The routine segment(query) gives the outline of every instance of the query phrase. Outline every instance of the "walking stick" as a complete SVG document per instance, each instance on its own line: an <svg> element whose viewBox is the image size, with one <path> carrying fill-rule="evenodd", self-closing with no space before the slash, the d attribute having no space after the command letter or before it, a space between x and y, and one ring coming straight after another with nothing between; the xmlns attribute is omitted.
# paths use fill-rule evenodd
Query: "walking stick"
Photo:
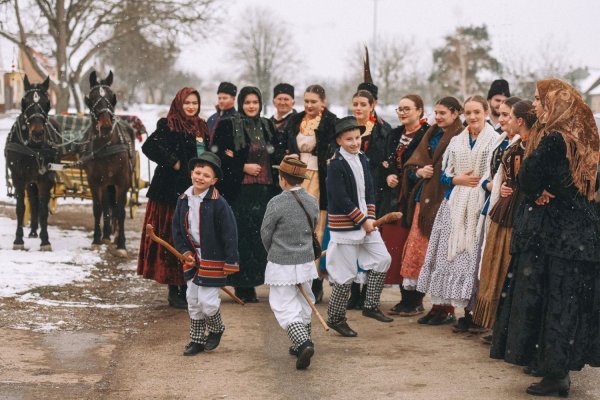
<svg viewBox="0 0 600 400"><path fill-rule="evenodd" d="M149 235L152 240L164 247L179 259L180 261L185 262L186 258L171 245L167 242L159 237L155 234L153 226L150 224L146 224L146 231ZM245 305L246 304L227 288L221 286L221 289L228 295L237 303L241 305Z"/></svg>
<svg viewBox="0 0 600 400"><path fill-rule="evenodd" d="M325 330L325 331L329 331L329 328L317 309L305 291L302 285L303 284L297 284L296 286L311 308L317 317L319 321Z"/></svg>
<svg viewBox="0 0 600 400"><path fill-rule="evenodd" d="M403 214L402 212L391 212L387 214L374 221L374 227L378 227L382 225L390 223L398 220L402 218ZM323 250L320 257L316 260L315 259L316 264L322 257L326 256L327 250Z"/></svg>

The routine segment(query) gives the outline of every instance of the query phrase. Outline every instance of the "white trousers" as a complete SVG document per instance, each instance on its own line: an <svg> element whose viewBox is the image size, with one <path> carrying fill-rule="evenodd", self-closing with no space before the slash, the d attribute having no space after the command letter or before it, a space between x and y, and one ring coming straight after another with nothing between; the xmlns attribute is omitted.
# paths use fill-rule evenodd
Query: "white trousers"
<svg viewBox="0 0 600 400"><path fill-rule="evenodd" d="M286 331L290 323L300 322L306 325L311 322L311 318L312 310L305 298L302 295L296 285L278 285L276 286L270 286L269 299L270 306L280 326ZM311 282L305 282L301 284L313 304L315 299L311 289Z"/></svg>
<svg viewBox="0 0 600 400"><path fill-rule="evenodd" d="M381 237L379 231L375 231L367 235L362 243L355 244L339 243L332 240L329 244L327 249L326 266L330 282L337 284L347 284L352 282L356 277L358 273L357 259L361 268L366 271L371 270L382 273L387 272L391 264L391 257Z"/></svg>
<svg viewBox="0 0 600 400"><path fill-rule="evenodd" d="M186 297L188 305L188 312L191 319L196 320L203 320L207 317L215 315L219 310L221 301L220 299L218 287L209 287L199 286L193 283L193 280L188 280L187 283Z"/></svg>

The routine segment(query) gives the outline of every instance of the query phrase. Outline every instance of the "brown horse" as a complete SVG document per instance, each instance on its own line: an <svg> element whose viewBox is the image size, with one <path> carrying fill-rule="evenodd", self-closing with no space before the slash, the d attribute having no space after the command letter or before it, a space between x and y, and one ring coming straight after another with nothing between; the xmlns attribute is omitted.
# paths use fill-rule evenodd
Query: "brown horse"
<svg viewBox="0 0 600 400"><path fill-rule="evenodd" d="M31 84L25 75L24 82L25 93L21 101L22 111L10 131L5 147L5 155L7 166L9 170L16 200L17 231L12 249L25 250L23 238L23 223L25 208L25 189L28 193L31 212L31 230L29 237L37 237L37 225L39 220L41 245L40 250L45 251L52 251L47 231L48 205L50 198L50 192L55 180L55 173L48 170L47 164L58 162L59 127L55 122L49 120L48 115L51 105L48 95L49 77L42 84Z"/></svg>
<svg viewBox="0 0 600 400"><path fill-rule="evenodd" d="M114 108L117 102L116 97L110 87L113 81L112 70L106 79L98 81L95 70L90 75L90 94L85 97L85 101L90 110L92 123L86 135L88 142L82 158L89 186L93 195L94 235L92 245L99 245L103 243L109 243L112 231L111 226L111 218L116 225L117 233L115 240L117 247L117 256L127 257L124 226L126 214L127 193L131 187L131 179L133 148L132 140L133 130L114 115ZM103 219L103 229L99 228L101 215Z"/></svg>

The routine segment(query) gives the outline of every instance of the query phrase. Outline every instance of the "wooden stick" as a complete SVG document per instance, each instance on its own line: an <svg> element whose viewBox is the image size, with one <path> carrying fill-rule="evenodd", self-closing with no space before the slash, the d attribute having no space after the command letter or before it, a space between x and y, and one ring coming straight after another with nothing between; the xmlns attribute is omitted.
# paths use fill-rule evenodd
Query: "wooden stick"
<svg viewBox="0 0 600 400"><path fill-rule="evenodd" d="M185 256L178 252L174 247L164 240L159 237L155 234L153 226L150 224L146 224L146 232L150 237L154 241L164 247L179 259L180 261L185 262L186 260ZM228 295L237 303L243 306L246 304L233 293L228 289L224 287L219 288L224 291Z"/></svg>
<svg viewBox="0 0 600 400"><path fill-rule="evenodd" d="M317 317L319 321L325 330L325 331L329 331L329 328L319 312L305 291L302 285L303 284L297 284L296 286L311 308Z"/></svg>

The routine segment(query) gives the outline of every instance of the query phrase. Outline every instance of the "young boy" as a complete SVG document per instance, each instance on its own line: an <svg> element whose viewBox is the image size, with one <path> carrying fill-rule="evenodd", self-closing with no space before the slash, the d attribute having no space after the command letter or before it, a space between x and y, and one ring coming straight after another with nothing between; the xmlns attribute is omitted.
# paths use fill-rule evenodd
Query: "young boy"
<svg viewBox="0 0 600 400"><path fill-rule="evenodd" d="M345 117L336 122L335 141L340 146L330 161L327 171L328 224L331 236L327 251L326 267L332 287L328 308L328 326L347 338L358 334L349 327L346 321L346 309L351 285L357 274L357 259L362 269L367 271L367 290L362 315L384 322L390 322L394 319L385 316L379 309L381 295L387 270L391 263L391 258L378 231L372 224L375 217L375 200L373 183L366 156L360 152L361 135L365 130L365 126L359 126L354 117Z"/></svg>
<svg viewBox="0 0 600 400"><path fill-rule="evenodd" d="M214 186L222 176L220 159L214 154L208 152L188 161L193 185L179 197L173 219L173 238L175 248L187 258L184 264L184 277L187 282L187 290L186 295L191 323L190 332L191 342L185 347L184 356L192 356L204 351L214 350L219 344L225 328L220 315L220 305L219 288L226 284L226 276L239 271L238 239L236 222L232 211L225 199L221 196ZM204 336L207 329L209 336Z"/></svg>
<svg viewBox="0 0 600 400"><path fill-rule="evenodd" d="M271 308L280 326L286 331L292 343L289 353L297 357L296 369L306 369L310 364L310 360L314 353L314 347L311 337L311 307L300 292L298 286L301 285L313 304L315 300L311 288L312 281L317 278L312 241L312 233L318 221L319 209L316 199L299 185L306 179L307 164L295 158L286 157L278 167L279 171L279 184L283 192L269 201L261 227L261 236L264 246L268 253L265 275L265 284L270 286L269 300Z"/></svg>

